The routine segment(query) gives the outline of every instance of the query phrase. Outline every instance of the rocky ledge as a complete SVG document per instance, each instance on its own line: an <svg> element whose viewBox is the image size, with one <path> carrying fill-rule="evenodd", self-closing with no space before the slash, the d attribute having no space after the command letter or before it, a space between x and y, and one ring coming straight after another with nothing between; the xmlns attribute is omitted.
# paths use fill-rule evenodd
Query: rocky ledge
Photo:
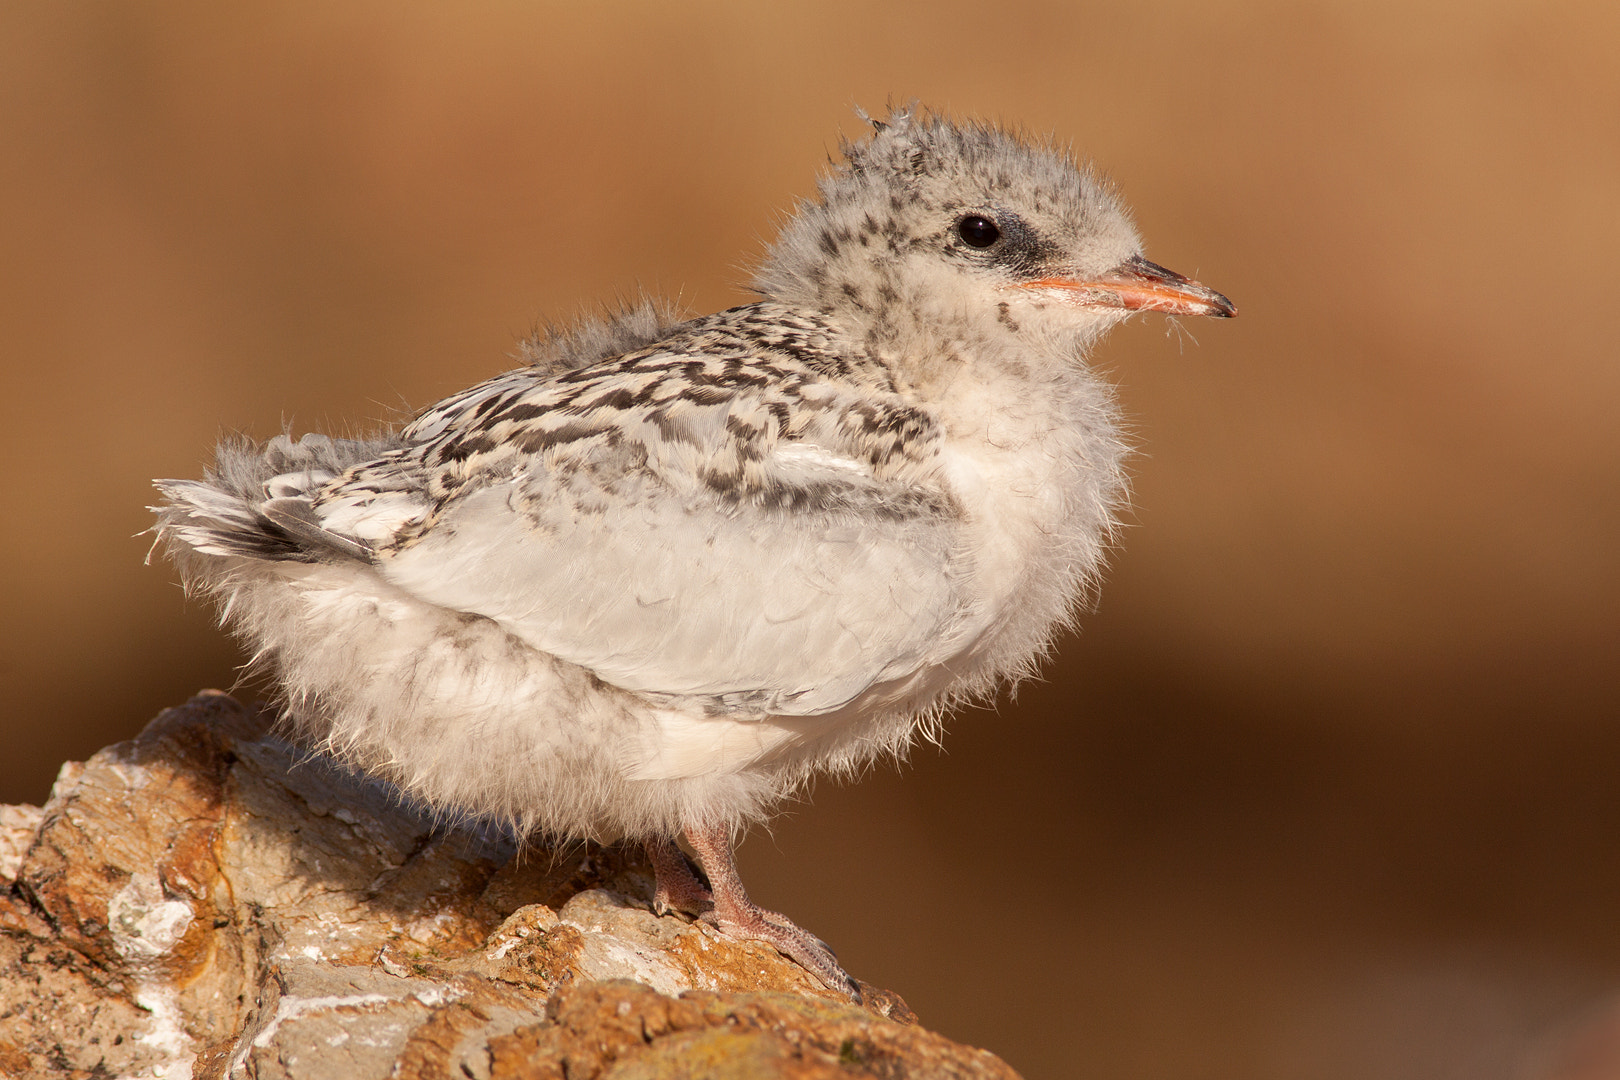
<svg viewBox="0 0 1620 1080"><path fill-rule="evenodd" d="M47 806L0 808L0 1076L215 1078L594 1078L711 1077L1016 1077L1000 1059L926 1031L896 995L867 985L865 1008L837 998L768 947L726 941L704 924L651 913L651 873L637 849L621 846L519 851L507 837L445 826L393 799L387 789L310 757L271 734L265 717L223 694L206 693L157 717L139 737L64 767Z"/></svg>

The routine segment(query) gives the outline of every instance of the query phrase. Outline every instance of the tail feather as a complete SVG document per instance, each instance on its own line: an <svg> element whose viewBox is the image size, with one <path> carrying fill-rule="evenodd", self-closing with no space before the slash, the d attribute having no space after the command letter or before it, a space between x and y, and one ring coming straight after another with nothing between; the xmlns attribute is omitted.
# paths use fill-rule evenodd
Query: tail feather
<svg viewBox="0 0 1620 1080"><path fill-rule="evenodd" d="M311 513L311 500L324 484L353 465L368 461L395 447L394 439L344 440L309 434L298 441L282 435L261 445L242 438L228 439L218 447L215 465L202 480L163 479L154 482L166 502L152 509L158 515L157 540L177 556L189 551L200 555L258 560L314 562L335 559L371 560L371 550L353 540L324 531Z"/></svg>
<svg viewBox="0 0 1620 1080"><path fill-rule="evenodd" d="M164 505L152 508L158 513L157 531L160 542L170 545L178 544L204 555L270 560L312 561L312 557L288 531L260 512L254 504L234 493L219 488L209 481L159 480L156 485L167 501Z"/></svg>

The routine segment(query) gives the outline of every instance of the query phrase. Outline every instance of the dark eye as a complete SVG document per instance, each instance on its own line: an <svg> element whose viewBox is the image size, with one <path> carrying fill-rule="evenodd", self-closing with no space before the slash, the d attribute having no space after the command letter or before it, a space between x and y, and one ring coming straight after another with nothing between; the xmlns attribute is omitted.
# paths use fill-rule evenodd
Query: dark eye
<svg viewBox="0 0 1620 1080"><path fill-rule="evenodd" d="M965 243L974 248L987 248L996 242L1001 236L1001 231L993 220L981 215L971 215L959 220L957 227L957 231Z"/></svg>

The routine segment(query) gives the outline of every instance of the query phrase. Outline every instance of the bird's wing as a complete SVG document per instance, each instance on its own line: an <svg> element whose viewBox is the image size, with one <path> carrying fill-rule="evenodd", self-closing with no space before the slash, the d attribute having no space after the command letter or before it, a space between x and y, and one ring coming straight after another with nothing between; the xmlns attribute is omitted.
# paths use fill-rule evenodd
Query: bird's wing
<svg viewBox="0 0 1620 1080"><path fill-rule="evenodd" d="M702 374L714 361L654 352L633 363L616 363L560 379L523 381L521 372L478 387L431 411L403 434L416 447L348 474L324 488L312 511L325 527L374 546L378 572L394 585L435 604L491 618L528 645L587 668L611 684L643 693L701 698L726 711L808 715L837 709L870 687L917 671L966 616L959 523L953 505L938 487L886 478L849 440L850 430L881 431L896 425L870 395L736 368Z"/></svg>

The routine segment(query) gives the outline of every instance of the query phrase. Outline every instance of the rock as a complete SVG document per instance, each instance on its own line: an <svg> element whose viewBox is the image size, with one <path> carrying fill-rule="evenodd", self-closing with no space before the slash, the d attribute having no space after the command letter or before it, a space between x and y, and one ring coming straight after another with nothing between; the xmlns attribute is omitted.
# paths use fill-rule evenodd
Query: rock
<svg viewBox="0 0 1620 1080"><path fill-rule="evenodd" d="M1001 1060L924 1030L897 995L865 985L865 1007L843 1001L768 947L727 941L705 924L651 913L651 871L635 846L518 847L502 833L449 826L397 800L388 789L294 748L271 733L266 717L217 692L161 714L136 738L64 767L46 807L0 807L0 981L0 1076L211 1078L245 1076L294 1080L413 1078L871 1077L1016 1077Z"/></svg>

